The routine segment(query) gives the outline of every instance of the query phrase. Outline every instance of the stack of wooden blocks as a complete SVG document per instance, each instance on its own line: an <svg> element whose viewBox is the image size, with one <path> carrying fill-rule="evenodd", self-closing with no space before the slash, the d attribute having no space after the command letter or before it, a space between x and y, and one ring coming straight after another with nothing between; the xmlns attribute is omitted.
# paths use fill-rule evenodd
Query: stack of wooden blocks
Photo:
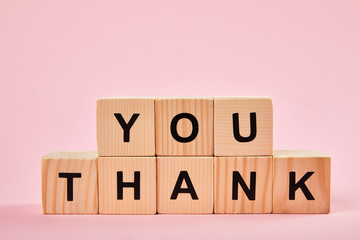
<svg viewBox="0 0 360 240"><path fill-rule="evenodd" d="M273 107L271 97L231 97L225 98L178 98L164 99L142 98L105 98L97 100L97 134L98 152L54 152L42 158L42 192L43 212L55 214L146 214L167 213L177 214L262 213L330 213L330 157L318 151L285 150L273 152Z"/></svg>

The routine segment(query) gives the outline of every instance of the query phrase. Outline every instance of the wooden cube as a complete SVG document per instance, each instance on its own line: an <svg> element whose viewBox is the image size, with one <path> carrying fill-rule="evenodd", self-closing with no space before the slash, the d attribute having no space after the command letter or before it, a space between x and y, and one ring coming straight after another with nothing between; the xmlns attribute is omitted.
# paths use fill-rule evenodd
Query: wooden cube
<svg viewBox="0 0 360 240"><path fill-rule="evenodd" d="M272 155L273 147L273 112L272 99L267 97L218 97L214 99L214 134L215 156L233 156Z"/></svg>
<svg viewBox="0 0 360 240"><path fill-rule="evenodd" d="M99 157L98 163L99 175L99 210L100 214L156 214L156 157Z"/></svg>
<svg viewBox="0 0 360 240"><path fill-rule="evenodd" d="M272 156L257 156L255 157L215 157L215 207L215 213L272 213Z"/></svg>
<svg viewBox="0 0 360 240"><path fill-rule="evenodd" d="M274 151L273 170L273 213L329 213L330 209L330 158L321 152L315 151L283 150L283 151Z"/></svg>
<svg viewBox="0 0 360 240"><path fill-rule="evenodd" d="M97 152L53 152L42 158L42 198L43 212L47 214L98 214L98 195L97 172Z"/></svg>
<svg viewBox="0 0 360 240"><path fill-rule="evenodd" d="M158 213L189 213L213 213L213 157L157 157L157 176L158 180L157 185L157 205Z"/></svg>
<svg viewBox="0 0 360 240"><path fill-rule="evenodd" d="M213 156L213 100L206 98L200 99L155 99L156 125L156 155L159 156Z"/></svg>
<svg viewBox="0 0 360 240"><path fill-rule="evenodd" d="M154 99L136 98L138 99L124 98L102 98L97 101L97 136L98 152L99 156L155 156L155 150Z"/></svg>

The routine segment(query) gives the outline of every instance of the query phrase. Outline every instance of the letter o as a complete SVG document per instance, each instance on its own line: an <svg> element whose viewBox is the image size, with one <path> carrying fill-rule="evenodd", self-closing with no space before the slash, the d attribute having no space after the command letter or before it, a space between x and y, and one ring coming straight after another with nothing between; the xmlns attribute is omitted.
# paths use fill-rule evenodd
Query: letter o
<svg viewBox="0 0 360 240"><path fill-rule="evenodd" d="M199 130L199 127L198 122L194 115L193 115L189 113L180 113L173 118L171 122L170 130L173 137L176 141L184 143L190 142L194 140L198 134ZM183 118L185 118L191 121L192 125L193 128L191 133L190 136L186 137L182 137L178 134L177 130L177 126L178 122Z"/></svg>

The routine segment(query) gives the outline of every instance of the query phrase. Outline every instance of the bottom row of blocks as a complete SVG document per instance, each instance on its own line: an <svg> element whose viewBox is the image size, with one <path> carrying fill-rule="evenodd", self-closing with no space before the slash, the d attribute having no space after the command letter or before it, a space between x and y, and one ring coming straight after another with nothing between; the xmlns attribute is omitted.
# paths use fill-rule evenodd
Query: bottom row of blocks
<svg viewBox="0 0 360 240"><path fill-rule="evenodd" d="M274 156L224 157L98 157L96 152L53 152L42 159L42 197L44 213L63 214L144 214L167 213L305 213L330 213L330 158L320 152L308 151L275 151Z"/></svg>

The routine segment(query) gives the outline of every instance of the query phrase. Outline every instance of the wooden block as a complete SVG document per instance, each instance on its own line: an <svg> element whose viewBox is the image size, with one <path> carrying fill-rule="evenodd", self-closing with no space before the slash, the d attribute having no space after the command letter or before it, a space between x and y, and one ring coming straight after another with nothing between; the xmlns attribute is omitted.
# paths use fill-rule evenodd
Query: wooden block
<svg viewBox="0 0 360 240"><path fill-rule="evenodd" d="M213 156L213 99L203 98L205 99L155 99L156 125L156 155L159 156Z"/></svg>
<svg viewBox="0 0 360 240"><path fill-rule="evenodd" d="M119 98L103 98L97 100L97 136L98 152L99 156L155 156L155 148L154 99L143 99L139 98L135 99Z"/></svg>
<svg viewBox="0 0 360 240"><path fill-rule="evenodd" d="M213 157L157 157L157 176L158 180L157 185L157 189L158 193L157 198L157 205L158 213L213 213Z"/></svg>
<svg viewBox="0 0 360 240"><path fill-rule="evenodd" d="M99 210L100 214L156 214L156 157L99 157Z"/></svg>
<svg viewBox="0 0 360 240"><path fill-rule="evenodd" d="M43 212L49 214L98 214L98 195L97 172L97 152L53 152L42 158L42 198Z"/></svg>
<svg viewBox="0 0 360 240"><path fill-rule="evenodd" d="M273 213L329 213L330 209L330 158L321 152L317 151L283 150L274 152L273 169Z"/></svg>
<svg viewBox="0 0 360 240"><path fill-rule="evenodd" d="M272 213L272 156L259 156L257 157L215 157L215 213Z"/></svg>
<svg viewBox="0 0 360 240"><path fill-rule="evenodd" d="M273 147L273 108L271 98L265 97L224 97L214 98L214 134L215 156L233 156L272 155Z"/></svg>

